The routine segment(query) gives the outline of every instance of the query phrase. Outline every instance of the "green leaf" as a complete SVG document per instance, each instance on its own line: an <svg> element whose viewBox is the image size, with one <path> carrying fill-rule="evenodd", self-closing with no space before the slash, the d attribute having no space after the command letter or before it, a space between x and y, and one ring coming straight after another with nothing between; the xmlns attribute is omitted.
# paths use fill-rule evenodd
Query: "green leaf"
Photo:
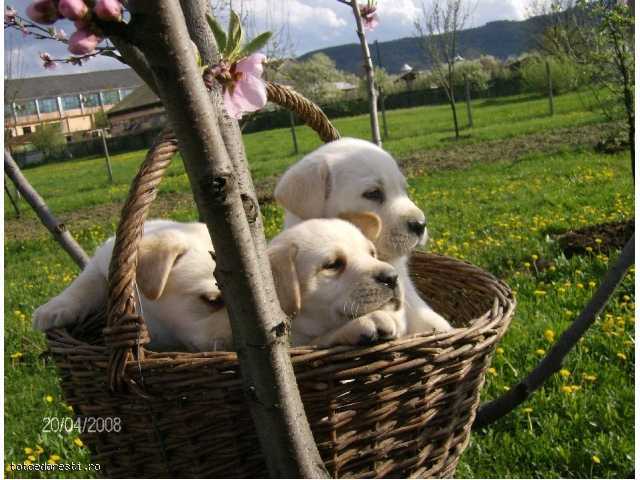
<svg viewBox="0 0 640 480"><path fill-rule="evenodd" d="M207 14L207 21L214 36L218 47L218 52L224 52L226 48L227 44L227 36L221 26L213 16Z"/></svg>
<svg viewBox="0 0 640 480"><path fill-rule="evenodd" d="M243 47L239 53L239 57L242 58L248 56L264 47L272 36L272 32L265 32L257 36Z"/></svg>
<svg viewBox="0 0 640 480"><path fill-rule="evenodd" d="M235 61L235 57L240 48L242 37L242 29L239 16L231 9L230 15L228 33L228 40L224 54L225 58L231 62Z"/></svg>

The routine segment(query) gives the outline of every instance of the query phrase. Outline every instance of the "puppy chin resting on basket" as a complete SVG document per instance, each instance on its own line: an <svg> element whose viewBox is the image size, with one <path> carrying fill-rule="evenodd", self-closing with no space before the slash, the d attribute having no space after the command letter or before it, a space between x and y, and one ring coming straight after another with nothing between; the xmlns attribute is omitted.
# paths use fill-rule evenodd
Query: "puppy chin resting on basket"
<svg viewBox="0 0 640 480"><path fill-rule="evenodd" d="M390 264L377 260L374 242L380 232L380 220L375 214L357 213L344 216L349 222L339 219L317 219L304 222L279 234L269 245L268 253L278 296L283 310L292 317L292 345L315 345L323 347L335 345L360 345L398 337L407 333L403 304L403 292L395 270ZM213 275L215 264L210 253L213 249L206 226L201 223L183 223L161 220L145 222L144 235L139 246L136 280L141 296L141 307L151 338L150 348L154 350L197 351L227 350L233 347L230 324L221 294ZM37 309L33 316L33 326L40 330L72 325L103 308L107 300L107 273L114 242L113 237L100 247L84 270L62 293Z"/></svg>

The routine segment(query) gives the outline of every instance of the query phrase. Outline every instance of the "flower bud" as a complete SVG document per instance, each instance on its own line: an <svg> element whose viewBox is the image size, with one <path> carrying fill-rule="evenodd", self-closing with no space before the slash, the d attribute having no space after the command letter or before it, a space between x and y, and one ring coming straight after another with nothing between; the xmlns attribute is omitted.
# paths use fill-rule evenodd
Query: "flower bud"
<svg viewBox="0 0 640 480"><path fill-rule="evenodd" d="M109 21L120 21L122 14L122 5L120 0L98 0L95 5L94 10L96 16L102 20Z"/></svg>
<svg viewBox="0 0 640 480"><path fill-rule="evenodd" d="M66 18L73 21L80 19L85 17L89 11L88 7L83 0L60 0L58 6L60 13Z"/></svg>
<svg viewBox="0 0 640 480"><path fill-rule="evenodd" d="M103 39L87 29L79 29L69 38L68 45L68 50L75 55L85 55L94 52L97 46Z"/></svg>
<svg viewBox="0 0 640 480"><path fill-rule="evenodd" d="M54 24L58 18L58 13L56 6L52 0L36 0L28 6L26 12L29 18L36 23L45 24Z"/></svg>

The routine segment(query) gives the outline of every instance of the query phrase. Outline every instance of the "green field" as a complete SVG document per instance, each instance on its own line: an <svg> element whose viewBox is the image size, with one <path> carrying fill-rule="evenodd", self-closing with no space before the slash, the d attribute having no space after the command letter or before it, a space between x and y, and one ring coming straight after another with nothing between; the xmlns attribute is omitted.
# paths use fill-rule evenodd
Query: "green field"
<svg viewBox="0 0 640 480"><path fill-rule="evenodd" d="M589 255L565 258L556 240L557 234L572 228L633 218L634 201L628 151L612 155L594 153L593 144L606 125L584 95L572 94L556 98L556 116L548 118L546 99L519 97L474 102L474 129L462 131L464 138L452 141L447 106L389 111L390 137L385 146L410 173L410 195L427 214L431 238L428 249L468 260L504 279L517 292L518 306L513 323L494 358L482 399L493 399L527 373L580 311L619 252L594 249ZM458 477L620 477L628 474L634 465L634 291L632 270L602 315L557 374L523 406L482 432L475 432L459 466ZM78 270L27 211L19 221L5 200L5 462L31 461L88 462L87 450L76 443L77 435L42 433L43 417L70 415L57 385L56 372L46 356L43 336L30 329L30 312L63 289ZM89 252L113 232L119 206L144 152L113 156L115 184L109 186L101 157L31 168L24 172ZM291 155L289 132L283 128L244 136L253 174L257 180L276 175L302 155ZM163 184L154 214L181 220L197 218L188 194L188 183L180 162L175 160ZM335 124L344 136L368 137L368 118L363 116L337 120ZM281 226L282 211L271 204L263 206L267 236L274 236ZM299 140L303 154L320 144L312 132L300 127Z"/></svg>

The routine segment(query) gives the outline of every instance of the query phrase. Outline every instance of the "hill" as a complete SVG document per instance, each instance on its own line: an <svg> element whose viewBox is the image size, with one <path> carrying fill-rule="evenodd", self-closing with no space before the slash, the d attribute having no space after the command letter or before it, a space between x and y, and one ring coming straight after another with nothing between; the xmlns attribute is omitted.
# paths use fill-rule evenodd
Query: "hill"
<svg viewBox="0 0 640 480"><path fill-rule="evenodd" d="M535 17L522 21L494 21L482 26L461 31L459 35L459 49L458 54L466 58L473 58L483 54L491 55L501 59L519 55L535 47L535 36L546 26L546 19L542 17ZM407 63L415 68L424 68L428 66L418 39L414 37L408 37L385 42L379 42L379 48L383 66L389 73L398 73L403 65ZM358 74L361 70L361 52L359 44L355 43L326 48L306 53L299 58L304 59L316 53L324 53L335 61L338 68L342 70ZM371 50L374 63L378 63L378 54L373 44Z"/></svg>

